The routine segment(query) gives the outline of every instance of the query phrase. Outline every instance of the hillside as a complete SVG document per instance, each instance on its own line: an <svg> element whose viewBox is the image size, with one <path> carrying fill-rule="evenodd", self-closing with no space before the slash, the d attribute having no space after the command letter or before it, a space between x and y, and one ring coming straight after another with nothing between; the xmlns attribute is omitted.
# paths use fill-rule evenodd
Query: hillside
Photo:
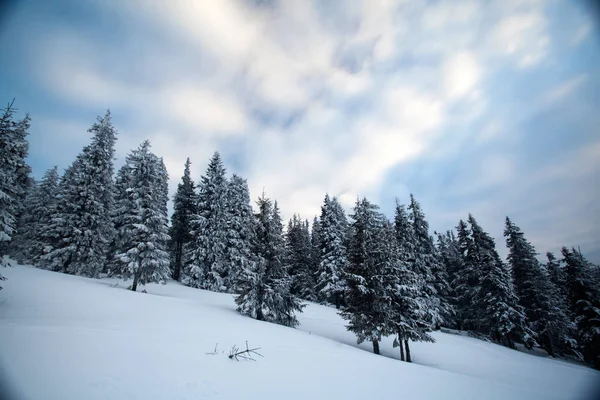
<svg viewBox="0 0 600 400"><path fill-rule="evenodd" d="M231 295L193 289L171 282L167 285L147 285L148 294L125 290L126 282L108 279L96 280L50 272L26 266L18 266L1 271L9 279L0 293L0 365L11 388L23 399L243 399L357 399L362 398L461 399L577 399L589 396L592 383L600 380L600 372L572 363L526 354L472 338L435 332L436 344L412 343L413 364L399 362L390 337L382 342L382 356L372 355L369 342L357 347L354 336L345 330L343 321L332 308L310 303L299 317L301 327L293 329L253 320L237 314ZM232 361L225 355L233 345L245 346L245 341L260 348L264 357L253 361ZM213 351L217 342L219 354L206 354Z"/></svg>

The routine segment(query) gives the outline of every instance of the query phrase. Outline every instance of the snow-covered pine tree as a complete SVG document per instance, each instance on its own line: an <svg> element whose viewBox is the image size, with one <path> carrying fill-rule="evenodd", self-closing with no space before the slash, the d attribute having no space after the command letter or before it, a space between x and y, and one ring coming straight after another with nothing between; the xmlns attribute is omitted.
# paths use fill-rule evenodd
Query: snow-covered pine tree
<svg viewBox="0 0 600 400"><path fill-rule="evenodd" d="M389 302L387 298L389 291L384 278L388 255L385 250L385 217L378 211L379 207L365 199L358 199L351 215L351 236L348 251L349 262L344 275L346 283L345 300L340 310L339 314L348 321L347 329L356 335L359 344L365 341L372 341L374 353L379 355L379 343L381 336L388 332L388 326Z"/></svg>
<svg viewBox="0 0 600 400"><path fill-rule="evenodd" d="M167 209L168 191L167 187L168 177L162 160L149 151L150 145L149 141L145 141L138 149L131 151L126 160L128 175L126 193L129 202L121 197L119 204L126 208L122 214L123 222L121 233L121 239L115 257L123 266L118 273L124 279L133 278L131 290L136 291L138 285L144 285L149 282L158 282L165 283L170 274L169 265L169 256L166 250L168 238L168 224Z"/></svg>
<svg viewBox="0 0 600 400"><path fill-rule="evenodd" d="M28 132L30 125L30 118L28 114L20 121L15 119L13 104L14 100L1 111L0 124L0 169L0 264L3 264L3 256L11 239L17 227L17 221L22 209L25 197L32 183L30 176L31 169L25 160L28 154L29 145L27 139Z"/></svg>
<svg viewBox="0 0 600 400"><path fill-rule="evenodd" d="M348 229L348 224L342 208L338 201L335 197L331 198L326 194L321 209L322 211L320 219L320 258L317 273L317 292L319 300L323 303L327 303L334 304L339 310L341 303L344 290L344 281L342 277L348 262L346 243L346 236Z"/></svg>
<svg viewBox="0 0 600 400"><path fill-rule="evenodd" d="M248 185L246 180L234 174L229 182L228 197L228 212L230 216L227 234L226 261L229 266L229 273L227 277L226 286L230 292L237 293L239 292L240 283L256 269L257 258L254 253L256 238L256 223L250 200Z"/></svg>
<svg viewBox="0 0 600 400"><path fill-rule="evenodd" d="M545 265L547 272L551 282L558 288L560 293L562 293L566 301L565 280L564 271L556 257L552 252L546 252L547 261Z"/></svg>
<svg viewBox="0 0 600 400"><path fill-rule="evenodd" d="M592 274L591 265L579 251L562 247L563 262L565 263L564 270L568 304L571 316L577 328L578 340L584 360L592 365L595 369L600 369L600 295L598 287L595 286L595 279Z"/></svg>
<svg viewBox="0 0 600 400"><path fill-rule="evenodd" d="M457 226L457 240L459 255L462 263L451 284L456 295L455 312L455 318L457 329L475 331L477 320L481 312L480 305L475 303L473 300L479 296L480 286L480 274L470 230L466 222L460 220Z"/></svg>
<svg viewBox="0 0 600 400"><path fill-rule="evenodd" d="M452 328L459 329L457 320L458 308L458 296L456 290L450 283L455 282L462 271L464 267L464 262L460 248L459 241L452 230L449 230L442 234L437 233L438 241L437 245L440 256L448 276L449 289L446 295L447 302L451 305L454 312L450 317L446 318L446 323Z"/></svg>
<svg viewBox="0 0 600 400"><path fill-rule="evenodd" d="M316 301L314 275L311 270L311 243L308 222L303 222L295 213L293 217L289 222L287 231L285 236L286 244L288 272L292 280L291 287L292 294L302 299L310 301Z"/></svg>
<svg viewBox="0 0 600 400"><path fill-rule="evenodd" d="M315 216L312 224L310 233L311 245L311 269L316 285L316 282L320 260L320 254L321 232L321 227L319 219Z"/></svg>
<svg viewBox="0 0 600 400"><path fill-rule="evenodd" d="M567 349L575 343L570 333L571 325L569 320L553 296L554 290L549 277L537 259L537 254L533 246L526 239L521 229L506 217L504 234L508 251L508 261L513 273L515 289L521 305L524 309L529 325L536 335L536 339L540 346L552 356L564 354Z"/></svg>
<svg viewBox="0 0 600 400"><path fill-rule="evenodd" d="M447 280L447 274L439 256L432 237L429 234L429 225L422 210L420 205L411 193L409 208L409 218L413 231L412 238L414 241L414 261L412 267L415 273L423 277L425 284L423 288L424 293L429 298L427 302L428 306L429 320L433 329L436 329L453 315L453 309L447 301L447 297L449 292L449 286Z"/></svg>
<svg viewBox="0 0 600 400"><path fill-rule="evenodd" d="M109 110L104 117L98 119L88 131L93 134L90 145L86 146L66 172L61 182L56 212L44 233L46 240L53 244L52 250L43 256L43 262L51 269L72 274L94 277L101 271L107 261L109 247L114 238L114 229L111 216L114 205L113 168L114 150L117 132L112 125Z"/></svg>
<svg viewBox="0 0 600 400"><path fill-rule="evenodd" d="M529 348L535 345L534 333L528 328L523 310L519 304L519 299L515 292L510 269L500 258L495 248L495 242L479 225L473 216L469 214L468 222L471 228L471 236L470 247L468 251L467 262L473 261L478 275L478 289L471 300L478 307L475 315L474 326L477 331L495 341L513 348L516 341L520 342Z"/></svg>
<svg viewBox="0 0 600 400"><path fill-rule="evenodd" d="M57 167L55 166L45 172L40 182L35 184L26 199L24 211L19 220L19 225L16 236L11 244L11 256L21 263L29 263L35 266L41 257L50 250L40 234L50 222L52 216L56 211L56 203L58 199L59 183L59 177Z"/></svg>
<svg viewBox="0 0 600 400"><path fill-rule="evenodd" d="M258 207L256 231L256 244L255 253L257 257L257 262L253 271L248 269L244 271L245 279L240 280L239 294L236 298L239 312L257 319L294 327L298 324L294 312L302 310L303 306L296 297L290 293L290 278L284 265L285 249L283 234L283 227L276 202L274 203L263 194L257 203Z"/></svg>
<svg viewBox="0 0 600 400"><path fill-rule="evenodd" d="M396 336L393 347L400 347L401 360L405 361L405 347L408 355L407 361L411 362L408 341L433 341L432 337L427 334L428 330L422 329L420 322L427 318L425 305L421 293L422 282L419 276L412 270L413 250L412 231L405 208L396 201L394 224L386 223L384 232L385 236L384 244L386 248L384 252L389 256L383 276L386 281L384 287L388 293L387 298L391 301L387 317L387 334Z"/></svg>
<svg viewBox="0 0 600 400"><path fill-rule="evenodd" d="M180 282L184 260L184 252L188 250L189 245L193 239L191 224L192 219L197 213L197 196L195 190L195 185L192 179L190 170L191 162L189 158L187 158L184 169L184 173L173 199L173 213L171 217L171 225L169 233L170 237L169 247L171 258L172 279Z"/></svg>
<svg viewBox="0 0 600 400"><path fill-rule="evenodd" d="M197 214L192 222L192 229L194 233L194 249L190 255L191 259L188 268L192 286L214 291L227 291L225 284L229 271L229 267L226 262L228 221L229 217L227 200L228 184L226 176L226 171L219 153L215 152L210 161L205 176L202 176L199 188Z"/></svg>

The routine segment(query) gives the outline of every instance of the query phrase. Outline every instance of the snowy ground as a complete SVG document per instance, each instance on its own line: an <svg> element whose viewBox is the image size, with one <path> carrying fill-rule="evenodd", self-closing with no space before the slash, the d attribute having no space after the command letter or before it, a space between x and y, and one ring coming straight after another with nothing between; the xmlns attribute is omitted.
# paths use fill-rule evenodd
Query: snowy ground
<svg viewBox="0 0 600 400"><path fill-rule="evenodd" d="M412 344L413 364L398 361L391 339L382 342L383 356L372 355L369 342L357 347L353 335L344 330L344 322L331 308L310 304L300 316L301 327L293 329L253 320L236 313L232 296L188 288L175 283L147 286L148 294L127 291L123 282L113 288L114 280L94 280L20 266L1 270L8 279L0 293L0 366L5 379L22 399L92 400L97 399L396 399L590 399L592 385L600 380L600 372L576 364L530 355L471 338L436 332L436 344ZM253 346L261 346L264 357L253 361L234 362L225 355L232 345L244 346L246 340ZM222 354L208 355L217 344Z"/></svg>

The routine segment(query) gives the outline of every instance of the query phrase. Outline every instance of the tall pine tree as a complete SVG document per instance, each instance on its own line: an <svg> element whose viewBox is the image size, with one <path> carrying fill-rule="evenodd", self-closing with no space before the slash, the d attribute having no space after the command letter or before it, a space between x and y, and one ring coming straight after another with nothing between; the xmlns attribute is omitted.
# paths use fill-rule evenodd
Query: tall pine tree
<svg viewBox="0 0 600 400"><path fill-rule="evenodd" d="M569 308L572 319L576 325L581 352L585 361L589 363L597 369L600 369L600 297L599 290L595 284L595 279L592 273L592 266L579 251L562 247L562 253L563 257L567 298Z"/></svg>
<svg viewBox="0 0 600 400"><path fill-rule="evenodd" d="M30 125L30 118L28 114L21 120L15 120L14 100L1 111L0 124L0 168L0 264L3 264L3 256L15 232L19 215L22 210L24 199L31 185L30 168L25 160L28 154L29 145L27 139L28 132Z"/></svg>
<svg viewBox="0 0 600 400"><path fill-rule="evenodd" d="M385 217L378 211L379 207L371 203L367 199L357 200L351 219L351 236L348 251L349 263L344 274L346 282L345 301L340 311L340 315L348 321L347 329L357 335L357 342L372 341L374 353L379 354L379 342L382 336L388 332L388 324L389 303L385 277L387 264L385 248Z"/></svg>
<svg viewBox="0 0 600 400"><path fill-rule="evenodd" d="M295 313L301 311L303 306L299 301L290 291L291 280L285 267L285 245L283 235L283 228L276 201L274 204L263 194L257 203L258 207L256 231L256 242L255 253L257 257L257 261L253 270L248 269L244 271L244 277L240 281L239 294L236 298L239 312L257 319L292 327L298 324Z"/></svg>
<svg viewBox="0 0 600 400"><path fill-rule="evenodd" d="M182 179L178 186L177 191L173 200L173 213L171 217L170 237L169 248L171 256L171 262L172 278L177 281L180 281L184 262L184 255L193 239L192 230L192 220L197 213L197 196L195 190L195 185L192 179L190 170L191 162L189 158L187 158Z"/></svg>
<svg viewBox="0 0 600 400"><path fill-rule="evenodd" d="M57 168L56 166L46 171L40 182L35 185L26 199L24 211L19 221L19 225L16 236L11 245L11 255L18 261L22 263L29 263L36 265L43 255L51 250L50 244L45 242L41 235L44 230L51 220L52 215L56 212L56 204L58 199L59 181L59 177Z"/></svg>
<svg viewBox="0 0 600 400"><path fill-rule="evenodd" d="M288 272L292 280L291 289L292 294L308 301L316 301L314 274L311 268L311 242L308 222L303 222L295 213L293 217L289 222L287 231L285 236L286 240L287 256Z"/></svg>
<svg viewBox="0 0 600 400"><path fill-rule="evenodd" d="M192 228L194 232L194 250L191 254L190 267L191 285L214 291L227 291L226 283L229 267L226 262L228 219L228 206L227 202L228 182L226 176L226 171L219 153L215 152L209 163L206 173L201 179L199 186L197 214L192 222Z"/></svg>
<svg viewBox="0 0 600 400"><path fill-rule="evenodd" d="M93 134L91 144L86 146L66 172L61 182L57 211L45 232L47 240L54 243L54 248L43 257L44 263L51 269L72 274L94 277L100 272L106 262L110 244L113 240L114 234L111 211L114 206L113 169L114 148L117 134L111 122L110 112L108 110L104 117L98 119L88 131Z"/></svg>
<svg viewBox="0 0 600 400"><path fill-rule="evenodd" d="M507 217L505 223L505 229L504 234L508 251L508 261L513 273L516 292L531 328L536 334L537 343L551 355L563 354L573 340L570 335L569 330L571 329L570 322L553 295L553 287L549 277L537 259L537 254L533 246L526 239L522 231Z"/></svg>
<svg viewBox="0 0 600 400"><path fill-rule="evenodd" d="M319 248L320 252L319 263L317 273L317 291L320 302L333 304L339 309L344 289L343 274L348 262L346 243L346 237L348 224L342 208L338 201L335 197L331 198L326 194L323 205L320 220L320 244Z"/></svg>
<svg viewBox="0 0 600 400"><path fill-rule="evenodd" d="M160 282L165 283L170 274L169 267L169 256L166 250L168 238L168 222L167 211L168 189L167 185L168 177L162 160L149 151L150 143L146 140L139 148L131 152L126 159L127 169L122 171L129 173L128 179L123 179L128 183L122 197L118 199L120 207L124 208L121 238L115 257L122 266L119 271L119 275L125 279L133 278L131 290L136 291L138 285L144 285L149 282Z"/></svg>
<svg viewBox="0 0 600 400"><path fill-rule="evenodd" d="M235 293L239 292L238 287L248 274L256 268L257 258L254 253L254 249L256 245L256 223L250 201L249 189L246 180L234 174L229 182L228 195L228 207L229 219L227 227L227 231L226 262L229 267L229 271L225 284L229 291Z"/></svg>

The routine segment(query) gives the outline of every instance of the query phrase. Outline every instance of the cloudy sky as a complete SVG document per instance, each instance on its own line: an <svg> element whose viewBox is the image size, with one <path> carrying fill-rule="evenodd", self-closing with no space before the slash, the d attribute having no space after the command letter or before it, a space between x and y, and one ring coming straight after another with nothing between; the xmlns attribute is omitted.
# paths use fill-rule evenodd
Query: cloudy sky
<svg viewBox="0 0 600 400"><path fill-rule="evenodd" d="M502 245L503 218L508 215L521 227L540 252L578 244L593 261L600 261L600 46L597 13L580 1L536 0L465 1L287 0L128 0L116 1L89 0L15 1L3 10L0 21L0 102L15 98L18 109L32 115L30 162L37 177L54 164L66 168L89 138L87 128L109 107L119 133L117 165L127 152L148 137L156 153L164 157L174 190L181 175L186 156L192 158L194 178L199 178L215 149L222 154L229 172L248 178L253 199L263 190L278 201L286 218L296 212L309 219L319 212L324 193L338 196L346 207L351 207L357 195L369 197L391 217L396 196L405 203L411 191L421 201L433 230L447 230L471 212Z"/></svg>

